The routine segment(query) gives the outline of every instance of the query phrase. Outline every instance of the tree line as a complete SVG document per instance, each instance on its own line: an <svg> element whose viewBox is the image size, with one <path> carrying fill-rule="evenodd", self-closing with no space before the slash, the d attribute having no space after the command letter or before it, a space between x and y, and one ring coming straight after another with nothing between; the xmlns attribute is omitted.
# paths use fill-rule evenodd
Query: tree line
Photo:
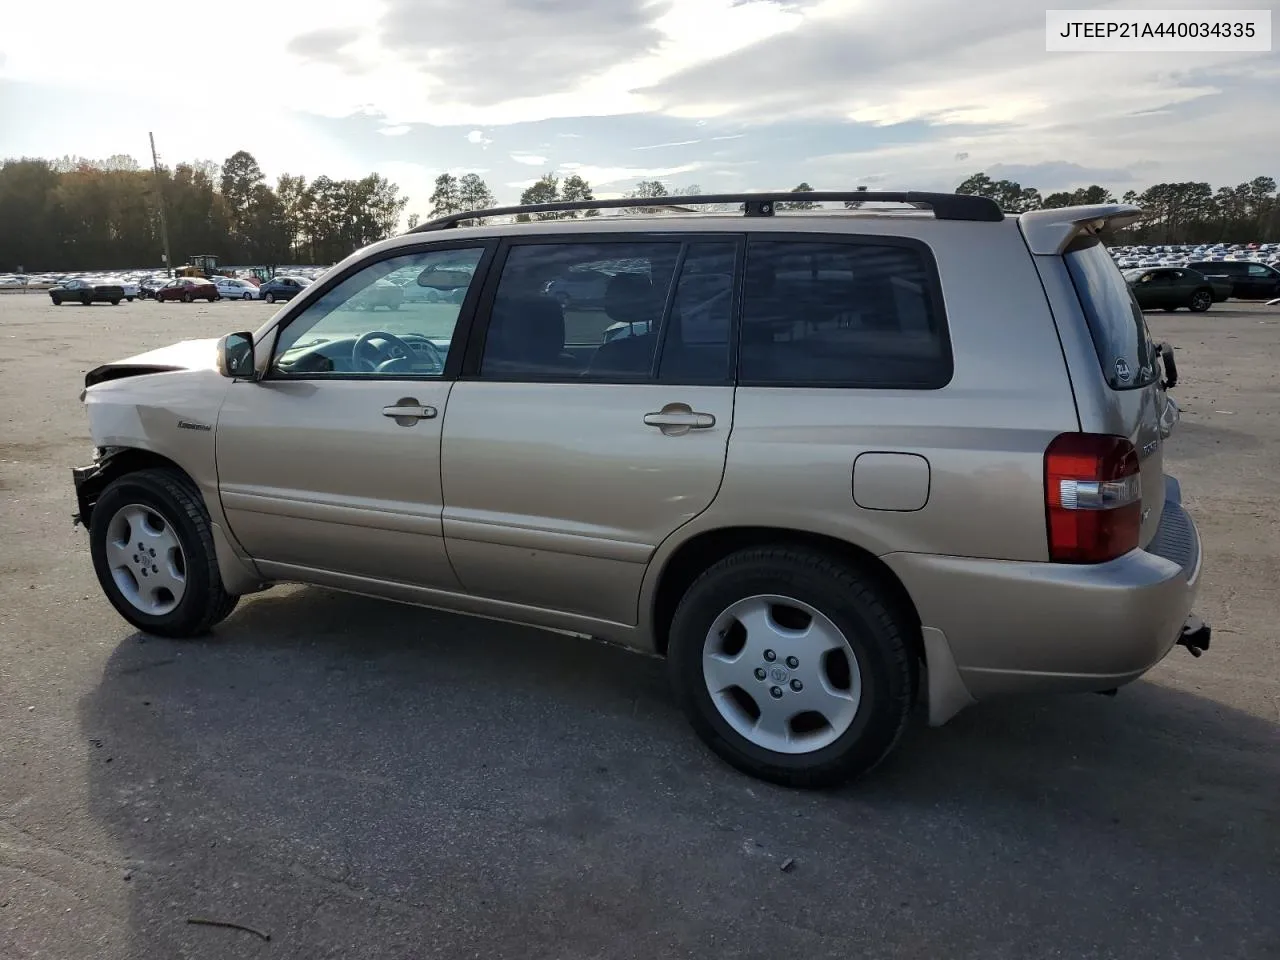
<svg viewBox="0 0 1280 960"><path fill-rule="evenodd" d="M195 254L213 254L226 264L330 263L397 231L408 202L396 185L375 172L357 180L284 174L269 184L253 155L241 149L219 164L203 160L149 171L125 154L94 161L74 156L0 160L0 269L109 269L162 263L160 204L163 199L175 265ZM1214 188L1207 182L1160 183L1118 198L1145 208L1142 222L1116 235L1113 242L1156 243L1280 241L1280 200L1274 178L1262 176L1236 186ZM992 197L1008 212L1118 201L1111 190L1100 185L1049 193L977 172L958 185L957 193ZM497 206L497 198L480 175L443 173L436 179L428 208L431 217ZM520 204L594 200L591 184L575 173L561 178L548 172L521 193ZM697 184L671 189L661 180L642 180L624 197L637 199L636 211L659 210L662 197L703 193ZM598 210L521 214L517 220L570 218L598 215ZM818 204L800 198L777 205L782 209L809 210ZM803 182L791 190L799 196L814 189ZM410 229L421 220L416 212L408 217Z"/></svg>
<svg viewBox="0 0 1280 960"><path fill-rule="evenodd" d="M205 161L144 171L133 158L120 155L97 161L71 157L50 160L35 158L10 159L0 163L0 269L50 270L111 269L162 263L163 246L159 205L163 199L173 260L178 266L195 254L211 254L228 264L330 263L397 230L407 202L396 185L375 172L359 179L335 179L322 175L312 179L286 173L270 184L252 154L238 150L219 165Z"/></svg>
<svg viewBox="0 0 1280 960"><path fill-rule="evenodd" d="M1109 188L1098 185L1044 195L1038 190L1007 179L994 180L984 172L967 177L957 188L957 193L992 197L1009 213L1074 205L1124 202L1141 206L1146 214L1141 222L1116 234L1112 242L1158 244L1270 242L1280 240L1280 200L1275 179L1263 175L1238 185L1213 188L1209 182L1176 182L1155 184L1142 191L1129 190L1117 199Z"/></svg>

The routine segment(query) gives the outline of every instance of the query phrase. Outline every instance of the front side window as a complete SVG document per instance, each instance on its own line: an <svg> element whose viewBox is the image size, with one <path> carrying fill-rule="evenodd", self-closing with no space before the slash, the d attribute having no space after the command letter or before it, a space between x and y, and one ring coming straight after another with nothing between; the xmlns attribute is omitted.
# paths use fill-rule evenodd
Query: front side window
<svg viewBox="0 0 1280 960"><path fill-rule="evenodd" d="M437 377L443 374L464 298L483 255L483 247L420 251L379 260L352 274L305 307L279 335L271 367L273 375L298 377L353 376Z"/></svg>
<svg viewBox="0 0 1280 960"><path fill-rule="evenodd" d="M922 247L889 242L819 242L803 240L758 240L748 244L743 300L739 377L742 382L763 385L810 385L892 389L935 389L946 385L952 376L952 357L932 258Z"/></svg>

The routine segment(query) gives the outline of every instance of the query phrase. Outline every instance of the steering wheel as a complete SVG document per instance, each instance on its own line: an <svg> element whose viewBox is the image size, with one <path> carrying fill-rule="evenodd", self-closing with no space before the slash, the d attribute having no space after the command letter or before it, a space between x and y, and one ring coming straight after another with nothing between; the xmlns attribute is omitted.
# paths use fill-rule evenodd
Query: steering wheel
<svg viewBox="0 0 1280 960"><path fill-rule="evenodd" d="M387 347L399 348L401 352L400 356L392 355L388 359L393 360L412 357L414 352L412 347L396 335L383 331L374 330L363 334L353 343L351 358L352 366L359 370L377 371L382 363L387 362L381 359L374 359L364 356L364 352L368 349L372 341L377 340L383 341Z"/></svg>

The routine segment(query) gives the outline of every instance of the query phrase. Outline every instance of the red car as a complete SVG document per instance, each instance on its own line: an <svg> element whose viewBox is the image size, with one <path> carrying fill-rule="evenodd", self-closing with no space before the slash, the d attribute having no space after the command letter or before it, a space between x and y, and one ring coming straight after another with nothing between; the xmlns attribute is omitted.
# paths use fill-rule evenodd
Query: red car
<svg viewBox="0 0 1280 960"><path fill-rule="evenodd" d="M220 295L214 283L206 279L187 277L180 277L170 281L155 291L155 301L162 301L180 300L189 303L197 299L205 299L211 302L221 299Z"/></svg>

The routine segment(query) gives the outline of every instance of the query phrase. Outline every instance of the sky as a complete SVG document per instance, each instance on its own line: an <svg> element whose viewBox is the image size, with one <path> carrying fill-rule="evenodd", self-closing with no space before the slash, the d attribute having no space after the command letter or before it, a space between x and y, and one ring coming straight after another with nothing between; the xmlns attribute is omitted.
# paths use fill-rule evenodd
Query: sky
<svg viewBox="0 0 1280 960"><path fill-rule="evenodd" d="M168 0L44 0L10 5L0 23L0 157L129 154L146 163L152 131L164 163L223 159L240 148L254 154L267 175L388 176L410 197L408 213L428 214L431 186L437 174L477 172L506 203L544 173L585 176L600 196L621 196L643 178L714 193L792 187L949 190L977 170L1049 192L1099 182L1119 192L1166 180L1207 180L1215 186L1280 173L1280 53L1045 53L1045 8L1022 0L370 0L222 0L214 7L185 8ZM1238 9L1248 4L1197 2L1206 9ZM1164 6L1127 0L1122 9Z"/></svg>

